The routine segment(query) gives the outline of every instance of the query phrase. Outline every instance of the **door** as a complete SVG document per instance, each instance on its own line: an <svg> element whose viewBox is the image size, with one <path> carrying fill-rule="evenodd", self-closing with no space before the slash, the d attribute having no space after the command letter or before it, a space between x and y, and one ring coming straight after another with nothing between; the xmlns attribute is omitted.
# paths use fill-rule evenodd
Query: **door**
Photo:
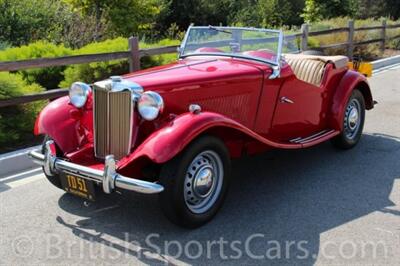
<svg viewBox="0 0 400 266"><path fill-rule="evenodd" d="M302 137L306 137L325 129L324 123L326 114L323 110L324 90L321 88L297 79L294 75L286 78L286 79L283 83L277 98L276 106L272 124L271 133L274 138L284 141L288 141L295 138Z"/></svg>

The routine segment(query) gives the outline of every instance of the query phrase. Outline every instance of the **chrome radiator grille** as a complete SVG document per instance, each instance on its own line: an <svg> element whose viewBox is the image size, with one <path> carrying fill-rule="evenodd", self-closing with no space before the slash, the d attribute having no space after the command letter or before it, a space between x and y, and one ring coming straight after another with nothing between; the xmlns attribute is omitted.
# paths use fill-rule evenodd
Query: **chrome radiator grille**
<svg viewBox="0 0 400 266"><path fill-rule="evenodd" d="M119 91L115 92L100 88L95 85L94 88L94 131L95 153L96 157L103 158L108 155L113 155L117 160L125 156L129 153L131 145L132 117L133 105L130 91Z"/></svg>

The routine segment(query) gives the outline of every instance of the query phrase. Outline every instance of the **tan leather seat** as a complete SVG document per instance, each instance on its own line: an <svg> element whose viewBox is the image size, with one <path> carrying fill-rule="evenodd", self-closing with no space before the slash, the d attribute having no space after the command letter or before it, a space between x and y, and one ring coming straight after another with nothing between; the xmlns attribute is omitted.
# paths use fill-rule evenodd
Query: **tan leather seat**
<svg viewBox="0 0 400 266"><path fill-rule="evenodd" d="M310 83L316 86L320 86L325 70L325 68L328 63L332 63L335 68L342 68L346 67L348 62L348 58L344 56L318 56L298 54L284 54L285 61L289 64L292 70L298 79L302 80L305 82Z"/></svg>

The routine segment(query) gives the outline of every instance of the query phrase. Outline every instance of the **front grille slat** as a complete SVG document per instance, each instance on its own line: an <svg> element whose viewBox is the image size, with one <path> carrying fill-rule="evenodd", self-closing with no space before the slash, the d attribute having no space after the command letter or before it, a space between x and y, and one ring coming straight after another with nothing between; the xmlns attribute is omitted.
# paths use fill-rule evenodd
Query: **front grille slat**
<svg viewBox="0 0 400 266"><path fill-rule="evenodd" d="M96 157L103 158L108 155L112 154L117 160L125 156L129 153L131 145L132 115L133 109L131 95L131 91L123 91L113 92L94 86L94 115L95 153Z"/></svg>

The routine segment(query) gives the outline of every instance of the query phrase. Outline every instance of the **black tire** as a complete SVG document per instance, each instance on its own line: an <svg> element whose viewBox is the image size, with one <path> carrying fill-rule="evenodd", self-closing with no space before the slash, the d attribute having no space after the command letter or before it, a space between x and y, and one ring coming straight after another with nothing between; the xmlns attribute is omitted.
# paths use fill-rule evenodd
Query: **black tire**
<svg viewBox="0 0 400 266"><path fill-rule="evenodd" d="M45 176L46 176L47 180L56 187L63 190L61 183L61 181L59 175L55 175L51 176L46 175L45 172L43 171ZM46 135L43 142L42 147L42 153L46 152L45 151L45 143L49 140L53 140L47 135ZM60 149L56 146L57 156L60 156Z"/></svg>
<svg viewBox="0 0 400 266"><path fill-rule="evenodd" d="M365 101L363 96L361 92L357 89L352 92L352 94L347 103L343 123L343 130L339 135L332 139L332 143L336 148L343 149L350 149L357 145L362 135L365 118ZM358 112L359 116L358 121L359 119L359 124L356 129L352 133L349 124L349 114L352 108L350 105L355 103L356 101L359 105L360 110Z"/></svg>
<svg viewBox="0 0 400 266"><path fill-rule="evenodd" d="M303 51L302 54L307 55L323 56L325 56L324 52L317 50L305 50L307 51Z"/></svg>
<svg viewBox="0 0 400 266"><path fill-rule="evenodd" d="M159 200L162 210L168 219L177 225L188 228L195 228L203 225L213 218L222 205L227 192L231 166L229 153L223 142L217 138L212 136L201 136L192 143L182 152L163 166L160 173L160 183L164 186L164 190L159 196ZM189 193L193 186L193 195L195 195L195 180L199 180L202 165L198 169L188 168L204 162L204 168L211 164L212 160L202 160L204 153L206 157L208 153L216 155L220 158L219 163L220 167L214 167L211 175L212 186L208 180L206 186L211 186L207 189L214 201L208 200L208 204L209 208L204 210L204 212L191 210L197 205L206 204L206 199L201 199L199 204L191 206L186 198L191 197ZM214 168L219 168L223 170L222 179L219 175ZM189 171L196 171L192 177ZM189 178L193 178L189 187ZM219 183L215 186L214 180ZM192 197L189 201L194 199Z"/></svg>

